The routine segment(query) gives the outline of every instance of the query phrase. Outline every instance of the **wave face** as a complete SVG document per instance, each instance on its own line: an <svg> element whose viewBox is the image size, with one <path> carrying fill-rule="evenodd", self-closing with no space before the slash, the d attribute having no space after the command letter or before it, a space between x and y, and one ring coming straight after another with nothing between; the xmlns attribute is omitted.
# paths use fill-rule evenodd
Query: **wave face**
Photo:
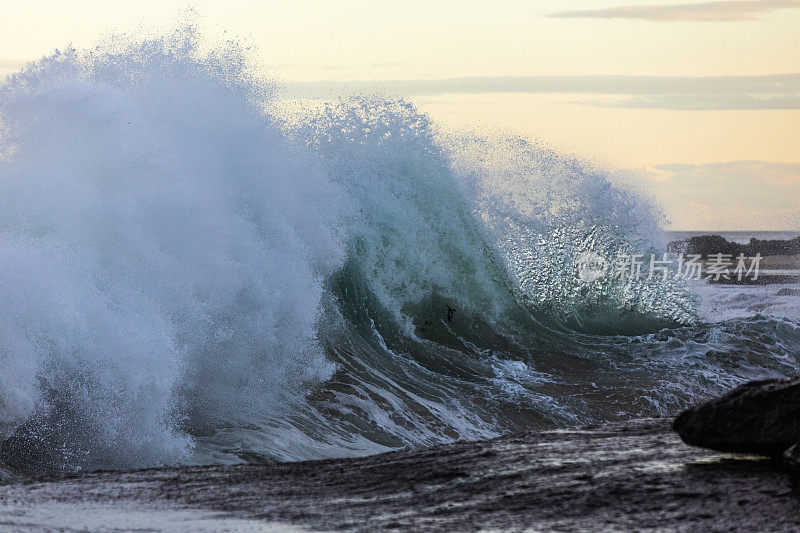
<svg viewBox="0 0 800 533"><path fill-rule="evenodd" d="M9 78L0 89L0 466L26 472L143 467L163 464L287 460L360 455L402 447L481 438L538 427L670 414L691 402L749 378L796 372L800 332L796 319L760 316L715 321L702 320L695 295L674 276L643 281L583 281L575 274L580 255L656 250L661 244L657 211L642 195L616 187L606 173L522 139L446 138L409 103L376 99L345 101L282 123L273 87L254 74L242 49L232 42L203 53L193 30L184 28L172 35L148 40L122 39L88 52L70 50L47 57Z"/></svg>

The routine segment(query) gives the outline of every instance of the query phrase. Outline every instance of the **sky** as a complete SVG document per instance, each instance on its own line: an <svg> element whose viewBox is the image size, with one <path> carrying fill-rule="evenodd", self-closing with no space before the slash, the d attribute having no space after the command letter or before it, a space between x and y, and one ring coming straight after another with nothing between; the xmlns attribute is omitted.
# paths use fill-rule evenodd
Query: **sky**
<svg viewBox="0 0 800 533"><path fill-rule="evenodd" d="M253 47L267 74L282 82L290 97L329 98L348 91L377 91L407 97L444 128L529 137L613 171L620 180L630 181L651 192L664 207L673 230L800 230L800 0L661 1L629 0L450 1L446 0L391 2L349 0L329 1L157 0L109 2L105 0L3 0L0 10L0 76L66 45L91 46L109 32L172 27L189 5L200 14L200 24L209 34L240 38Z"/></svg>

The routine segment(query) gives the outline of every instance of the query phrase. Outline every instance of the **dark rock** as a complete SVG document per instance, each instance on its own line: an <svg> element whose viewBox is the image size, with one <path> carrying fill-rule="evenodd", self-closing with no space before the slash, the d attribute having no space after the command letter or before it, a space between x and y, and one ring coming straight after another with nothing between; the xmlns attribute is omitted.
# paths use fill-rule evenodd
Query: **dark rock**
<svg viewBox="0 0 800 533"><path fill-rule="evenodd" d="M689 240L687 248L687 253L692 254L699 254L705 256L718 253L737 255L741 250L741 245L728 241L722 237L717 235L712 235L708 236L703 236L693 237Z"/></svg>
<svg viewBox="0 0 800 533"><path fill-rule="evenodd" d="M684 411L674 421L673 428L686 443L725 452L744 453L781 457L785 450L800 440L800 378L767 380L751 382L737 388L723 396Z"/></svg>
<svg viewBox="0 0 800 533"><path fill-rule="evenodd" d="M800 474L800 443L795 444L786 450L783 455L784 462L788 469L794 474Z"/></svg>
<svg viewBox="0 0 800 533"><path fill-rule="evenodd" d="M747 257L752 257L758 254L762 256L779 255L793 255L800 254L800 237L787 240L760 240L753 238L745 245L729 241L718 235L706 235L704 236L696 236L683 241L677 241L669 243L667 250L672 253L698 254L706 258L710 255L721 253L736 256L743 254Z"/></svg>
<svg viewBox="0 0 800 533"><path fill-rule="evenodd" d="M773 255L791 255L800 254L800 237L788 240L765 240L751 239L749 244L743 246L742 252L747 256L753 256L759 252L762 256Z"/></svg>

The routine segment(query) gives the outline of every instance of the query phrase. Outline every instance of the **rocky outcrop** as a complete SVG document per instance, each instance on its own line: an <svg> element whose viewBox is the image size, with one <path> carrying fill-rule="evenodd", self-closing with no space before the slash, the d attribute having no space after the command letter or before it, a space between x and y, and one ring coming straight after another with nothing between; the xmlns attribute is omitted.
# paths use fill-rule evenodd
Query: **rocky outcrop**
<svg viewBox="0 0 800 533"><path fill-rule="evenodd" d="M673 428L686 443L719 451L781 457L787 449L800 441L800 378L757 381L745 384L720 397L684 411L674 421ZM800 449L797 453L800 462Z"/></svg>
<svg viewBox="0 0 800 533"><path fill-rule="evenodd" d="M729 241L718 235L708 235L704 236L696 236L686 240L673 242L668 245L668 251L675 253L697 254L706 258L710 255L719 253L737 256L742 253L747 257L752 257L758 254L762 256L781 255L793 255L800 254L800 237L788 240L765 240L751 239L748 244L741 244Z"/></svg>
<svg viewBox="0 0 800 533"><path fill-rule="evenodd" d="M743 246L742 252L747 256L753 256L759 252L762 256L773 255L793 255L800 254L800 237L788 240L765 240L751 239L749 243Z"/></svg>

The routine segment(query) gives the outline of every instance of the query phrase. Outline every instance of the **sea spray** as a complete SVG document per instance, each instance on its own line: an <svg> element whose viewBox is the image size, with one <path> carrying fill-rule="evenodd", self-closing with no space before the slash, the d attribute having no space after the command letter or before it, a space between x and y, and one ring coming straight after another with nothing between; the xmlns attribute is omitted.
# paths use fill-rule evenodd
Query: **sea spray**
<svg viewBox="0 0 800 533"><path fill-rule="evenodd" d="M0 349L0 421L4 435L16 431L15 440L7 445L37 456L34 446L61 455L65 465L91 467L142 466L187 460L192 444L189 433L209 433L222 424L248 424L262 413L275 413L333 370L318 344L315 330L324 278L339 267L344 257L336 227L338 192L315 162L289 145L281 130L260 109L266 95L244 66L236 46L201 55L194 32L182 29L171 36L83 52L72 50L52 55L10 77L0 89L3 159L0 163L0 284L3 332Z"/></svg>
<svg viewBox="0 0 800 533"><path fill-rule="evenodd" d="M478 220L483 224L485 233L498 251L519 294L536 314L546 316L570 328L599 333L627 332L633 334L674 324L689 324L696 321L695 303L683 283L670 272L664 277L614 276L615 262L622 257L640 253L647 273L649 256L663 246L663 232L659 227L664 217L651 199L641 191L618 186L610 172L570 156L564 156L539 143L513 137L487 138L450 135L446 139L451 164ZM593 280L581 279L577 272L584 254L592 254L606 263L606 271Z"/></svg>

